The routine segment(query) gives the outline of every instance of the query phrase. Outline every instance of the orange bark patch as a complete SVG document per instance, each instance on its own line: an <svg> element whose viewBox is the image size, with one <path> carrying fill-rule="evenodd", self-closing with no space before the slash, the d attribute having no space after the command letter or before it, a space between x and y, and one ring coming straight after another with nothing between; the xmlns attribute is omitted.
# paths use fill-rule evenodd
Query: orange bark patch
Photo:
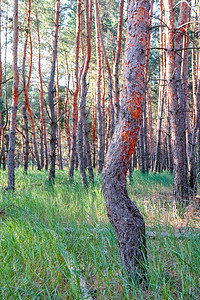
<svg viewBox="0 0 200 300"><path fill-rule="evenodd" d="M122 143L121 148L122 146L121 160L126 160L128 161L130 156L133 154L135 148L136 140L137 142L137 137L139 129L140 128L137 128L133 131L132 132L129 128L130 124L128 121L123 127L123 129L120 135L121 135L122 139Z"/></svg>
<svg viewBox="0 0 200 300"><path fill-rule="evenodd" d="M135 91L134 91L129 99L127 99L127 109L130 113L133 119L134 118L135 120L139 119L141 112L141 99L140 95L138 96Z"/></svg>

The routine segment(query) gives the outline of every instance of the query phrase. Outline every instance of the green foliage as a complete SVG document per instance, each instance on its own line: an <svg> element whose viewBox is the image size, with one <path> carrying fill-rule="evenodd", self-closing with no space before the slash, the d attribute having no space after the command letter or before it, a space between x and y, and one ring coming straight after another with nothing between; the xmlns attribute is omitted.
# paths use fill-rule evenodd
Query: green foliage
<svg viewBox="0 0 200 300"><path fill-rule="evenodd" d="M173 179L168 173L144 175L137 171L133 175L133 182L129 187L129 193L137 203L146 218L147 230L154 230L158 235L155 239L147 238L149 269L148 287L140 286L135 282L131 284L122 276L123 271L119 257L117 241L115 233L107 218L105 205L102 193L100 176L95 175L95 184L84 190L81 186L80 176L77 171L73 182L68 182L67 170L63 171L57 171L55 186L51 186L48 181L48 172L31 170L26 177L21 169L16 169L16 190L13 194L3 190L3 186L6 186L7 174L0 170L0 174L2 189L0 197L0 209L6 208L0 212L0 299L86 299L82 284L82 278L84 278L88 288L94 298L101 299L199 299L199 275L200 265L199 252L200 246L199 237L183 238L179 239L174 236L173 227L168 223L164 223L164 218L172 218L172 207L169 200ZM159 233L164 230L170 235L162 237Z"/></svg>

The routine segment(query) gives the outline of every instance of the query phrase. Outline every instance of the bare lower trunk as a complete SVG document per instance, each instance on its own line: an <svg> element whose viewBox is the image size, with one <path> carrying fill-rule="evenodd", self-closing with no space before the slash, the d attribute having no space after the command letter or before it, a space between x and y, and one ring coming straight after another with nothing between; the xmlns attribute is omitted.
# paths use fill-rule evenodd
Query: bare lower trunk
<svg viewBox="0 0 200 300"><path fill-rule="evenodd" d="M24 125L25 141L24 158L24 170L26 173L28 169L29 153L29 143L28 126L28 120L26 112L26 108L24 105L23 109L23 113Z"/></svg>
<svg viewBox="0 0 200 300"><path fill-rule="evenodd" d="M86 174L85 169L84 157L83 148L85 132L86 124L86 117L85 106L87 90L86 81L85 75L82 79L81 86L81 98L79 110L78 130L78 146L79 164L81 176L83 186L87 186L88 183Z"/></svg>
<svg viewBox="0 0 200 300"><path fill-rule="evenodd" d="M48 99L50 111L50 119L51 117L50 124L51 131L50 136L51 134L50 141L50 161L49 180L53 182L54 182L55 176L55 170L56 150L56 125L57 125L55 116L54 103L54 95L53 88L55 73L55 69L57 54L58 31L59 21L59 16L60 0L56 0L56 6L55 21L54 36L53 45L53 49L51 65L51 73L48 88Z"/></svg>
<svg viewBox="0 0 200 300"><path fill-rule="evenodd" d="M144 150L144 131L143 124L143 120L142 118L141 125L139 135L139 141L138 145L139 149L139 167L141 172L144 173L145 173L145 165Z"/></svg>

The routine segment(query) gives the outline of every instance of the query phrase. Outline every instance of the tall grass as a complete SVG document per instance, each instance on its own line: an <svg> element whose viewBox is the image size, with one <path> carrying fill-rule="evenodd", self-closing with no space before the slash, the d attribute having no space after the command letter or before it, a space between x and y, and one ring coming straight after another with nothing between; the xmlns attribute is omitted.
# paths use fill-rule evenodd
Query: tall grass
<svg viewBox="0 0 200 300"><path fill-rule="evenodd" d="M7 174L0 170L1 193L0 198L0 210L4 209L0 214L0 299L86 299L87 297L81 282L84 277L89 293L95 299L200 299L200 244L198 232L198 224L194 222L188 222L184 229L198 233L189 237L176 238L174 234L176 230L182 230L181 226L184 222L185 215L174 208L170 200L173 178L169 173L142 175L139 171L134 172L133 180L128 187L130 197L136 201L146 220L147 230L158 232L155 238L147 237L148 259L149 266L148 281L146 285L140 286L135 282L129 283L124 276L119 256L116 235L108 220L101 188L101 177L96 175L94 184L84 190L81 186L80 176L77 171L73 182L68 181L67 171L57 171L55 185L50 185L48 181L48 172L32 170L26 175L19 168L16 172L16 188L15 192L4 191L3 187L6 186ZM168 231L168 235L164 237L158 233Z"/></svg>

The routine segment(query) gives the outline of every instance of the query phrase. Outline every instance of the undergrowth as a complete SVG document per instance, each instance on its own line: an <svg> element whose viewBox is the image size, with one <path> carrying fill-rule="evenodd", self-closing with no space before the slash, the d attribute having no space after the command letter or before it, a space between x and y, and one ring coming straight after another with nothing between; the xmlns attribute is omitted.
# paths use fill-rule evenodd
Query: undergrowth
<svg viewBox="0 0 200 300"><path fill-rule="evenodd" d="M147 232L154 232L156 236L147 235L147 245L149 269L147 284L139 286L137 282L128 282L124 276L120 260L117 241L115 233L107 218L105 204L102 193L100 176L95 175L95 183L90 185L86 190L81 187L80 175L77 171L73 182L68 181L68 171L56 171L56 178L54 187L48 181L48 172L32 170L26 175L20 168L16 172L16 188L15 192L4 191L7 181L7 173L0 170L0 183L1 187L0 202L0 299L86 299L90 296L94 299L200 299L200 258L199 217L198 212L181 211L174 206L171 197L173 178L169 173L143 175L138 171L133 172L133 180L128 184L129 196L134 200L145 217ZM182 233L178 238L175 234L176 232ZM168 233L163 236L163 232Z"/></svg>

